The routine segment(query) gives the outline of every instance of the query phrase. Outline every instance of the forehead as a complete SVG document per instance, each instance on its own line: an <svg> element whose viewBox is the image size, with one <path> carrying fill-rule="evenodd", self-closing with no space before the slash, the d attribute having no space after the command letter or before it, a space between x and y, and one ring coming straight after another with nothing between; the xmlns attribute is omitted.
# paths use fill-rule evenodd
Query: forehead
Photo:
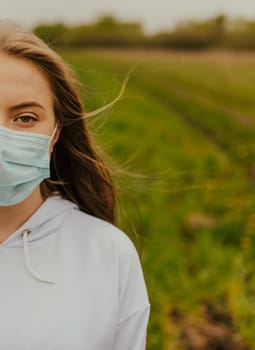
<svg viewBox="0 0 255 350"><path fill-rule="evenodd" d="M0 103L14 103L21 102L32 99L49 107L52 106L53 100L50 85L44 73L34 64L28 60L0 53Z"/></svg>

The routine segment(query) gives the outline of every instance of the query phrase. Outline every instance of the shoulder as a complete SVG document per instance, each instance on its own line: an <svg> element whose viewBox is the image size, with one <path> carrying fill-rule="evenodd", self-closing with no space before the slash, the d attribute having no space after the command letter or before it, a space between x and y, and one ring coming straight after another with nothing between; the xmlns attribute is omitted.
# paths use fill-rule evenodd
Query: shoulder
<svg viewBox="0 0 255 350"><path fill-rule="evenodd" d="M72 244L82 250L84 246L89 247L90 252L93 251L94 256L100 256L102 261L109 266L109 262L113 261L117 263L118 267L119 293L119 298L121 306L120 315L120 319L123 319L132 312L149 305L149 298L143 272L141 261L136 248L130 237L123 231L116 226L92 215L82 212L77 209L73 209L66 219L63 225L69 238L72 236ZM72 235L69 234L72 229Z"/></svg>
<svg viewBox="0 0 255 350"><path fill-rule="evenodd" d="M103 244L105 248L108 246L115 246L119 251L119 253L122 258L128 257L136 257L138 254L135 246L129 235L116 226L104 220L76 209L73 209L69 215L65 219L63 224L63 228L72 228L73 235L80 239L79 241L84 239L95 242L98 244Z"/></svg>

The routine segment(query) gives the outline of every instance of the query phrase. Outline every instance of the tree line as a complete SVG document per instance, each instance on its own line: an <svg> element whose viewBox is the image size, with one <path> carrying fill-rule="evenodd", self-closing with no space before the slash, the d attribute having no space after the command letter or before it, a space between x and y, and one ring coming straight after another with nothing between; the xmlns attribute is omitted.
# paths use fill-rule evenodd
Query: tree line
<svg viewBox="0 0 255 350"><path fill-rule="evenodd" d="M242 50L255 50L255 20L235 19L231 19L224 15L220 15L212 18L201 21L195 21L189 20L177 24L174 29L164 31L149 35L145 33L142 24L138 22L127 22L121 21L110 15L106 15L99 18L94 22L89 24L85 23L71 26L64 23L56 23L50 24L42 23L37 25L33 28L34 32L46 41L47 43L56 47L110 47L115 48L125 47L134 48L159 48L189 50L200 50L212 48L220 48Z"/></svg>

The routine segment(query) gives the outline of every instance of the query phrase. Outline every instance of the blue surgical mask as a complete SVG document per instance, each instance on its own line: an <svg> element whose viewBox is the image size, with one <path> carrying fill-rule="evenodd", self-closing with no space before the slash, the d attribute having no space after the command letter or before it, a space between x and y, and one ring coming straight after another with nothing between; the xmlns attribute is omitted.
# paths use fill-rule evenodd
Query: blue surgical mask
<svg viewBox="0 0 255 350"><path fill-rule="evenodd" d="M50 176L50 157L49 152L50 144L55 134L57 128L57 124L51 136L31 132L17 131L1 126L0 127L0 206L7 206L16 204L26 199L41 182Z"/></svg>

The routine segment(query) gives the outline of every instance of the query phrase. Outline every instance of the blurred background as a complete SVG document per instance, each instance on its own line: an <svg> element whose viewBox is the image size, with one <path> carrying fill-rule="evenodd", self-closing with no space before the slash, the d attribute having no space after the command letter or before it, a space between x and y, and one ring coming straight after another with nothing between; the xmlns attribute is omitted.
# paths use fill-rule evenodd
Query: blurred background
<svg viewBox="0 0 255 350"><path fill-rule="evenodd" d="M121 170L116 178L116 183L122 190L120 210L122 214L119 226L132 238L140 254L151 303L151 314L148 329L147 350L154 350L238 350L255 349L255 278L254 274L255 242L255 68L255 0L230 1L182 0L138 0L50 1L10 0L1 4L1 19L10 19L33 30L58 52L75 71L82 82L81 93L87 111L92 111L112 101L118 95L128 71L132 71L122 98L110 109L88 120L97 142Z"/></svg>

